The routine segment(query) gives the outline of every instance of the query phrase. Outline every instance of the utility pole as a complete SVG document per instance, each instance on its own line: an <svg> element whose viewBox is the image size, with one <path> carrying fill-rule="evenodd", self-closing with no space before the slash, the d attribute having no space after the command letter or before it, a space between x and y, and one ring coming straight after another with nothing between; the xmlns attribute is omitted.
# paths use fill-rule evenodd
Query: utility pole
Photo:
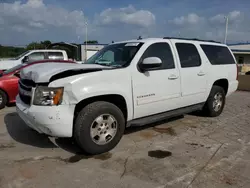
<svg viewBox="0 0 250 188"><path fill-rule="evenodd" d="M224 43L226 44L227 40L228 24L229 18L228 16L225 16L226 22L225 35Z"/></svg>
<svg viewBox="0 0 250 188"><path fill-rule="evenodd" d="M87 20L85 20L85 61L87 61Z"/></svg>

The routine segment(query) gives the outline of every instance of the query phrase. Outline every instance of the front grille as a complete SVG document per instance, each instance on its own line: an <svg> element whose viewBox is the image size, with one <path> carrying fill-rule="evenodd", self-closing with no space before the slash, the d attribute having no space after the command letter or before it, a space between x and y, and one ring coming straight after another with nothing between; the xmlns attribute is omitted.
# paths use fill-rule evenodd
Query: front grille
<svg viewBox="0 0 250 188"><path fill-rule="evenodd" d="M31 95L32 87L35 87L35 83L34 82L30 80L26 80L20 79L19 82L19 94L20 98L25 104L30 105L31 101Z"/></svg>
<svg viewBox="0 0 250 188"><path fill-rule="evenodd" d="M36 83L34 81L25 79L20 79L19 83L20 81L24 86L29 87L36 87Z"/></svg>

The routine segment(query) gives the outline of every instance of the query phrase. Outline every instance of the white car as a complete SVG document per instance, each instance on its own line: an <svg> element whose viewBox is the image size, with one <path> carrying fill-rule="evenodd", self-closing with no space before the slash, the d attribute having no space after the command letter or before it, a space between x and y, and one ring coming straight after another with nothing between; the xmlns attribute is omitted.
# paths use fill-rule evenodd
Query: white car
<svg viewBox="0 0 250 188"><path fill-rule="evenodd" d="M65 50L44 49L38 49L40 50L30 50L25 52L21 54L15 58L0 60L0 70L7 70L15 66L23 63L27 61L38 61L47 59L60 60L68 60L68 58L67 54Z"/></svg>
<svg viewBox="0 0 250 188"><path fill-rule="evenodd" d="M16 99L17 111L20 117L32 128L39 132L55 137L73 137L84 151L90 154L97 154L109 151L117 145L121 138L126 127L133 125L142 125L198 110L202 110L209 116L214 117L220 115L225 105L226 97L233 93L238 88L236 61L230 49L224 44L208 41L168 38L147 38L149 39L134 40L114 43L105 47L94 55L84 64L63 64L51 63L31 66L21 72L21 77L19 85L19 94Z"/></svg>

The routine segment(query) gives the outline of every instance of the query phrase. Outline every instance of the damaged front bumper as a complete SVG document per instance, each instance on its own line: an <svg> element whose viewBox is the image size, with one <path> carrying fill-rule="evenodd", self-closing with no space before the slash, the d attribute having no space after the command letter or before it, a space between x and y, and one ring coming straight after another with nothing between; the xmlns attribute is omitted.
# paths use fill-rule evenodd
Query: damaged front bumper
<svg viewBox="0 0 250 188"><path fill-rule="evenodd" d="M73 127L73 121L74 111L75 105L69 105L47 106L39 106L33 105L29 106L22 102L19 96L19 94L16 98L16 109L18 114L25 123L30 127L40 133L42 133L55 137L72 137Z"/></svg>

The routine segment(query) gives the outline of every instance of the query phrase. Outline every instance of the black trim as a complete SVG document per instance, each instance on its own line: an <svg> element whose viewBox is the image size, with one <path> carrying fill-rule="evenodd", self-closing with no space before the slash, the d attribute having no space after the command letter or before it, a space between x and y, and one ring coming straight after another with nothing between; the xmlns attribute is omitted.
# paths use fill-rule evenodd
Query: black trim
<svg viewBox="0 0 250 188"><path fill-rule="evenodd" d="M50 82L54 81L55 80L64 78L80 74L88 73L93 72L100 71L104 70L99 68L98 69L96 68L92 68L94 69L81 70L83 69L76 70L78 69L74 70L68 70L57 74L52 76L49 81Z"/></svg>
<svg viewBox="0 0 250 188"><path fill-rule="evenodd" d="M185 38L171 37L165 37L162 39L174 39L183 40L194 41L207 42L220 43L222 43L217 41L211 40L203 40L195 38Z"/></svg>
<svg viewBox="0 0 250 188"><path fill-rule="evenodd" d="M205 103L200 103L198 104L189 106L173 110L161 113L148 116L132 120L127 122L127 127L132 126L142 126L148 124L153 123L167 119L181 115L193 112L194 111L201 110L203 107Z"/></svg>

